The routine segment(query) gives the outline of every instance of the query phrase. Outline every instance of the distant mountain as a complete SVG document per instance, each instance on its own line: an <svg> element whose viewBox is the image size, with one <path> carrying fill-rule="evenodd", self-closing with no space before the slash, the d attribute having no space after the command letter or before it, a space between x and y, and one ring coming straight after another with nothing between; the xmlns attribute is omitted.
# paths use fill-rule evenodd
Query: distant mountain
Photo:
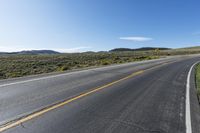
<svg viewBox="0 0 200 133"><path fill-rule="evenodd" d="M177 48L179 50L183 49L186 50L186 49L190 50L193 49L191 50L200 49L200 46L191 46L193 47L189 47Z"/></svg>
<svg viewBox="0 0 200 133"><path fill-rule="evenodd" d="M133 51L133 49L127 48L116 48L109 51L112 52L116 52L129 51Z"/></svg>
<svg viewBox="0 0 200 133"><path fill-rule="evenodd" d="M144 47L136 49L124 48L116 48L109 51L112 52L116 52L129 51L145 51L158 49L161 50L169 50L170 48L154 47Z"/></svg>
<svg viewBox="0 0 200 133"><path fill-rule="evenodd" d="M59 52L51 50L29 50L31 51L27 51L13 52L0 52L0 54L17 54L21 55L20 54L24 55L28 55L26 54L31 55L35 55L48 54L61 54Z"/></svg>

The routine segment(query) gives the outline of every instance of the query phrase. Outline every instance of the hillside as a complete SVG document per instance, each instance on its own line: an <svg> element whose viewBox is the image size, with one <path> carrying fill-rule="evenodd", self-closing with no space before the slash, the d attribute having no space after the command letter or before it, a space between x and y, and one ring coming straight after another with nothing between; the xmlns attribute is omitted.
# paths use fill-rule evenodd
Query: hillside
<svg viewBox="0 0 200 133"><path fill-rule="evenodd" d="M161 50L170 50L170 48L154 47L144 47L136 49L124 48L116 48L109 51L112 52L116 52L129 51L145 51L158 49Z"/></svg>
<svg viewBox="0 0 200 133"><path fill-rule="evenodd" d="M177 48L177 50L188 50L186 49L191 50L196 50L200 49L200 46L194 46L192 47L187 47L181 48Z"/></svg>
<svg viewBox="0 0 200 133"><path fill-rule="evenodd" d="M59 54L59 52L51 50L29 50L31 51L27 51L13 52L0 52L0 54L12 54L10 55L14 54L17 55L15 54L20 55L34 55L47 54Z"/></svg>

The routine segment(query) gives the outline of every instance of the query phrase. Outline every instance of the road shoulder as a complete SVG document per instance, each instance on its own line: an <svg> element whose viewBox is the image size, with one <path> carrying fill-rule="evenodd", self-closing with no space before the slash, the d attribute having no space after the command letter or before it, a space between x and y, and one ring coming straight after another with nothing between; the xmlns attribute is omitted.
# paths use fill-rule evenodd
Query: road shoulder
<svg viewBox="0 0 200 133"><path fill-rule="evenodd" d="M200 108L197 96L197 91L195 83L195 69L193 68L190 79L190 99L191 109L191 113L192 133L200 133Z"/></svg>

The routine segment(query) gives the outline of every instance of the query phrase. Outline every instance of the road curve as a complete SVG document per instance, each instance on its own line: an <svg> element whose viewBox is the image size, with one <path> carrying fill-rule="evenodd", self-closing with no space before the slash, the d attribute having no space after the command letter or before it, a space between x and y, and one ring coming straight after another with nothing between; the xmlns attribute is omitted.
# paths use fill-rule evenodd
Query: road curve
<svg viewBox="0 0 200 133"><path fill-rule="evenodd" d="M149 133L153 132L157 133L186 133L185 103L186 99L186 87L188 71L193 64L200 60L198 56L176 57L128 64L111 66L75 72L40 77L28 78L22 78L11 80L5 80L0 82L0 126L0 132L3 127L10 127L2 132L9 133L61 133L65 132L70 133L114 133L118 132L135 133ZM198 125L199 119L191 115L192 119L192 128L193 133L199 133L200 130ZM36 113L46 110L48 111L35 117L30 117ZM18 121L26 118L30 118L22 123ZM19 122L14 126L9 126L10 124ZM50 109L53 104L57 108ZM56 106L60 104L62 106Z"/></svg>

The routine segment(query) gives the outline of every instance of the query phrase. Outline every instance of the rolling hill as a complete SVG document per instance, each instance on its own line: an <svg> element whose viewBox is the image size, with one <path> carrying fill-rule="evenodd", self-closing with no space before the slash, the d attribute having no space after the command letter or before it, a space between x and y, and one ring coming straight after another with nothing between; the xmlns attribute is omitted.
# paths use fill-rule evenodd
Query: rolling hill
<svg viewBox="0 0 200 133"><path fill-rule="evenodd" d="M112 52L116 52L129 51L145 51L158 49L161 50L170 50L170 48L154 47L144 47L136 49L126 48L116 48L109 51Z"/></svg>
<svg viewBox="0 0 200 133"><path fill-rule="evenodd" d="M29 51L12 52L0 52L0 54L10 54L13 55L11 54L24 55L35 55L48 54L61 54L59 52L51 50L31 50Z"/></svg>

